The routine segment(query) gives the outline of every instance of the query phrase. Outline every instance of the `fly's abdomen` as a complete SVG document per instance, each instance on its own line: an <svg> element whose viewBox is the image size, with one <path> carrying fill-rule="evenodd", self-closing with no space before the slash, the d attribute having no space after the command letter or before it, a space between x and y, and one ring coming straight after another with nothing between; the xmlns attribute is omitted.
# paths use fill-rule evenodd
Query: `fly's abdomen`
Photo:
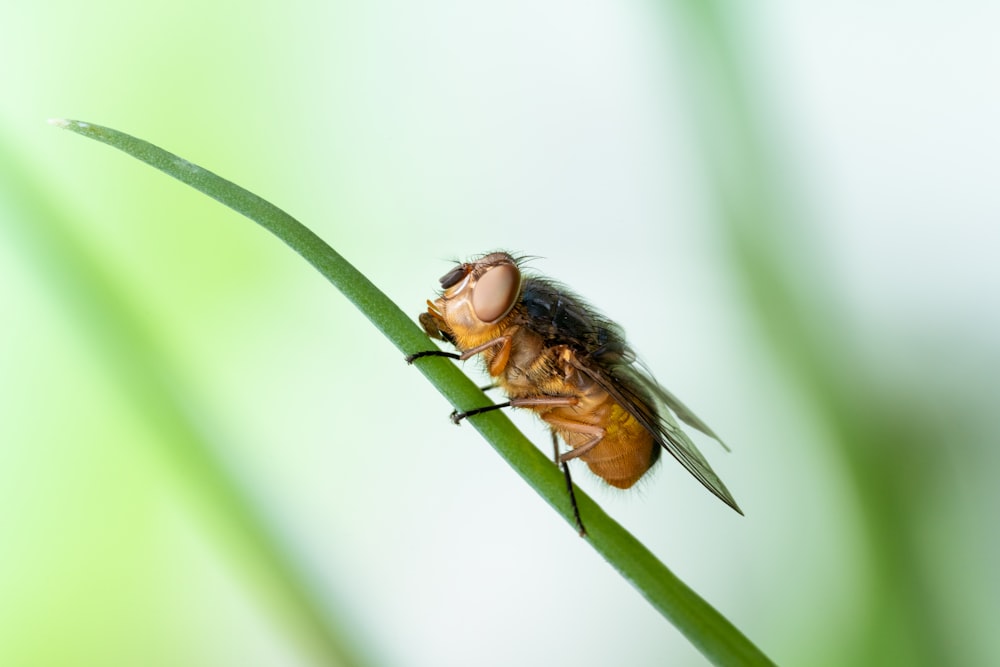
<svg viewBox="0 0 1000 667"><path fill-rule="evenodd" d="M608 413L608 420L603 426L606 432L604 438L592 449L579 457L587 464L591 471L612 486L623 489L631 487L650 469L657 459L659 445L654 440L649 432L618 404L614 403Z"/></svg>

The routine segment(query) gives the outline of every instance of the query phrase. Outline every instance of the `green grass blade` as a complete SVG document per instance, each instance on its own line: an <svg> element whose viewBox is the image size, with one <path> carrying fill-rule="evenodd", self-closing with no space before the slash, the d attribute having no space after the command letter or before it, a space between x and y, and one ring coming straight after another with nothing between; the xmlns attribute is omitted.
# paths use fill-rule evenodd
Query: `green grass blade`
<svg viewBox="0 0 1000 667"><path fill-rule="evenodd" d="M111 129L77 121L56 121L58 125L124 151L225 204L266 228L306 259L365 314L379 330L405 354L428 349L433 346L423 331L373 284L310 230L275 206L236 185L151 144ZM579 490L576 495L588 529L587 541L671 622L711 661L719 665L772 665L770 660L722 615L675 576L651 552ZM498 411L470 418L471 422L509 464L573 527L574 521L560 471ZM483 394L452 362L432 357L415 364L452 404L464 410L487 404Z"/></svg>

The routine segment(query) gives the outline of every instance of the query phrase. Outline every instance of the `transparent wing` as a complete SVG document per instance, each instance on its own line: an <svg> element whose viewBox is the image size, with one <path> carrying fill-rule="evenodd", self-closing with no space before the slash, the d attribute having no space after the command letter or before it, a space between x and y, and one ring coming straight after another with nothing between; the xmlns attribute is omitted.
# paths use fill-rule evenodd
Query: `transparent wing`
<svg viewBox="0 0 1000 667"><path fill-rule="evenodd" d="M679 418L685 423L716 440L726 451L731 451L724 441L703 421L670 391L655 381L648 369L641 364L636 370L639 379L645 382L648 390L660 400Z"/></svg>
<svg viewBox="0 0 1000 667"><path fill-rule="evenodd" d="M712 430L678 399L655 381L649 373L628 356L622 358L620 363L604 365L579 364L578 368L597 383L646 428L663 447L686 469L710 491L737 512L743 514L729 491L691 440L678 424L674 413L686 423L724 444Z"/></svg>
<svg viewBox="0 0 1000 667"><path fill-rule="evenodd" d="M574 352L574 365L604 389L644 427L685 468L709 490L737 512L742 512L725 486L673 416L720 442L724 448L729 449L711 429L674 395L657 383L628 346L621 328L588 305L585 301L561 284L539 276L526 276L523 286L518 323L541 335L548 345L564 345Z"/></svg>

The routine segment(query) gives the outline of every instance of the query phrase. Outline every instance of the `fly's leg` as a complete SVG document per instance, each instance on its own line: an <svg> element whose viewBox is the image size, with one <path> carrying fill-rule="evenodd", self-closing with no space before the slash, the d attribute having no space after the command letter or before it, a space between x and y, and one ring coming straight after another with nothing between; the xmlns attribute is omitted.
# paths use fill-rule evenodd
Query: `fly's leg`
<svg viewBox="0 0 1000 667"><path fill-rule="evenodd" d="M451 415L452 420L456 425L462 420L472 416L508 407L565 406L577 405L578 399L574 397L545 396L515 398L505 402L464 411L454 411Z"/></svg>
<svg viewBox="0 0 1000 667"><path fill-rule="evenodd" d="M598 443L604 437L604 429L574 422L570 422L575 430L588 432L593 436L592 441L588 441L585 445L564 455L560 455L556 431L552 432L554 460L557 466L562 468L578 533L582 537L586 536L586 531L581 518L567 461L579 455L576 451L583 449L579 453L583 453ZM468 417L509 407L536 407L540 406L555 407L572 406L578 404L578 398L570 396L536 396L515 398L508 401L461 412L456 410L451 415L452 421L457 424Z"/></svg>
<svg viewBox="0 0 1000 667"><path fill-rule="evenodd" d="M557 466L562 468L578 533L582 537L586 537L586 531L581 518L567 461L579 455L577 451L583 453L598 443L604 437L604 430L599 428L573 422L575 430L597 429L592 433L593 438L583 446L564 455L560 455L556 432L552 430L554 461ZM554 407L575 405L578 401L576 397L538 396L516 398L508 401L463 412L455 411L451 416L453 422L457 424L463 419L479 414L509 407L549 406Z"/></svg>
<svg viewBox="0 0 1000 667"><path fill-rule="evenodd" d="M500 370L506 365L506 361L509 351L511 337L508 335L499 337L474 348L457 353L447 352L436 349L416 352L405 357L406 363L411 364L417 359L430 356L437 357L445 357L464 361L497 345L502 345L498 358L502 358L503 362L500 366ZM493 363L497 363L496 359Z"/></svg>
<svg viewBox="0 0 1000 667"><path fill-rule="evenodd" d="M581 518L567 461L580 454L575 453L582 449L581 454L595 445L604 437L604 431L598 427L590 427L586 425L573 422L574 430L597 429L592 433L593 441L564 455L560 455L556 431L552 432L554 460L557 466L561 467L566 481L566 485L577 529L581 537L586 536L586 531ZM574 397L544 396L515 398L505 402L473 409L465 412L454 411L451 416L452 421L457 424L463 419L479 414L509 407L557 406L571 406L577 403L578 399Z"/></svg>
<svg viewBox="0 0 1000 667"><path fill-rule="evenodd" d="M566 482L566 486L574 516L575 521L580 537L586 537L586 531L581 518L575 495L574 489L568 464L560 455L559 450L558 438L555 431L551 432L553 445L554 457L554 461L556 465L562 468Z"/></svg>
<svg viewBox="0 0 1000 667"><path fill-rule="evenodd" d="M512 407L510 400L502 403L476 408L466 411L460 411L456 410L451 413L450 417L453 423L457 425L464 419L469 417L488 412L509 407Z"/></svg>
<svg viewBox="0 0 1000 667"><path fill-rule="evenodd" d="M606 434L605 429L599 426L562 418L546 416L545 421L550 425L561 431L583 434L590 436L584 443L575 446L569 451L559 456L559 462L565 462L586 454L602 441Z"/></svg>
<svg viewBox="0 0 1000 667"><path fill-rule="evenodd" d="M406 356L405 360L407 364L412 364L417 359L425 357L443 357L455 359L462 359L460 354L438 350L427 350L414 353Z"/></svg>

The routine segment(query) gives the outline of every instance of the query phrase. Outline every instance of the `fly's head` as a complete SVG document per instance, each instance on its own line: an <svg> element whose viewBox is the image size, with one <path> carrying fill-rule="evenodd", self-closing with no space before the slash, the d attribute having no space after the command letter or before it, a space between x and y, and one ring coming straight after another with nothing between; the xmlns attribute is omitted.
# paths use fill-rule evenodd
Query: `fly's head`
<svg viewBox="0 0 1000 667"><path fill-rule="evenodd" d="M520 296L522 277L515 259L505 252L494 252L473 261L460 264L439 279L444 292L436 301L428 301L428 311L420 317L421 323L430 336L456 343L461 347L473 347L495 335L495 329L515 306Z"/></svg>

